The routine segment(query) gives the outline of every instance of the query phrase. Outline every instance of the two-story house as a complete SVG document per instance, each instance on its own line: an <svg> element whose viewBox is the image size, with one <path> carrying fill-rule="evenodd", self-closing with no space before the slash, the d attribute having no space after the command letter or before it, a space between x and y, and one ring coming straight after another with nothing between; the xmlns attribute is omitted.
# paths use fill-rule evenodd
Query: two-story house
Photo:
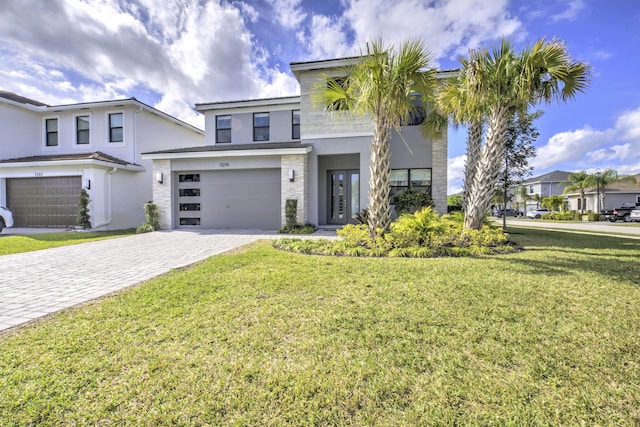
<svg viewBox="0 0 640 427"><path fill-rule="evenodd" d="M164 179L153 181L153 200L159 206L162 228L200 227L205 228L248 228L279 229L285 221L286 199L297 199L299 224L342 225L352 221L368 205L370 148L373 134L372 120L365 118L356 118L327 112L311 103L311 88L325 74L338 75L349 60L336 60L291 63L291 68L300 85L300 96L196 104L196 110L205 115L205 146L146 152L142 157L153 161L154 175ZM401 136L394 132L391 142L391 196L410 188L429 193L439 213L446 213L447 163L447 137L433 141L423 138L418 124L403 126ZM442 71L438 76L445 79L450 73Z"/></svg>
<svg viewBox="0 0 640 427"><path fill-rule="evenodd" d="M205 144L203 131L166 114L132 98L128 99L52 106L8 92L0 91L0 204L8 206L13 212L16 227L67 227L76 225L79 195L82 188L86 189L90 197L89 211L93 227L99 229L116 229L136 227L144 221L143 204L152 200L152 163L140 157L140 152L177 147L192 147Z"/></svg>
<svg viewBox="0 0 640 427"><path fill-rule="evenodd" d="M525 180L521 183L515 186L510 188L510 192L512 199L510 206L517 205L521 211L526 212L538 208L541 199L555 195L562 195L566 185L564 183L568 181L569 172L556 170L548 173L532 177ZM525 187L527 197L523 200L519 190Z"/></svg>

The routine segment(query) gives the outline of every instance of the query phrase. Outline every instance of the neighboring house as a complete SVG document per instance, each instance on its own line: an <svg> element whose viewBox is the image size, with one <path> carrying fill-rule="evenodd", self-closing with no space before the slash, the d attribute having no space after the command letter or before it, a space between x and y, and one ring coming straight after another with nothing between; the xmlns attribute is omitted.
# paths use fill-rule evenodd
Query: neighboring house
<svg viewBox="0 0 640 427"><path fill-rule="evenodd" d="M524 202L526 205L526 212L530 211L539 207L537 202L531 198L539 195L540 199L556 195L563 195L563 191L565 187L563 183L568 181L568 177L571 172L561 171L555 171L529 178L511 189L512 198L511 207L518 203L520 211L525 212ZM526 188L528 197L526 201L522 200L518 192L522 187Z"/></svg>
<svg viewBox="0 0 640 427"><path fill-rule="evenodd" d="M143 158L153 160L154 177L153 188L153 200L158 205L162 229L186 227L279 229L284 223L286 199L297 199L297 219L300 224L341 225L351 222L368 205L370 148L373 133L372 120L364 118L351 118L313 106L310 97L312 87L324 73L337 76L348 62L344 59L323 61L291 63L291 68L300 85L300 96L196 104L196 110L204 114L206 134L204 147L158 149L144 153ZM404 126L401 135L392 135L391 196L411 187L431 194L438 212L446 214L447 162L447 137L434 141L423 139L419 126ZM440 79L448 76L448 72L440 72Z"/></svg>
<svg viewBox="0 0 640 427"><path fill-rule="evenodd" d="M606 189L604 189L605 198L604 199L604 206L600 205L600 210L609 210L617 208L621 206L625 203L634 203L640 206L640 174L634 175L638 184L620 182L607 185ZM597 187L586 189L585 193L584 210L594 212L598 211L597 197L603 193L603 189ZM576 210L580 210L580 193L567 193L566 198L569 205L569 209Z"/></svg>
<svg viewBox="0 0 640 427"><path fill-rule="evenodd" d="M153 108L133 98L129 99L51 106L8 92L0 91L0 204L12 209L15 227L64 227L75 226L80 190L85 187L90 197L89 211L93 227L97 229L116 229L136 227L144 221L143 204L152 200L152 161L141 159L140 152L205 144L203 131Z"/></svg>

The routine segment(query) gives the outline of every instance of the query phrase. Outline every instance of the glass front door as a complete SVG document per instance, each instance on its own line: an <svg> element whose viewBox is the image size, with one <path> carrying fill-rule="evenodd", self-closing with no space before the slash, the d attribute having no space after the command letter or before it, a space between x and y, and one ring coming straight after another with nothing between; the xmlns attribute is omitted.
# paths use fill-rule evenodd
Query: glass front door
<svg viewBox="0 0 640 427"><path fill-rule="evenodd" d="M335 171L328 171L327 183L328 181L328 208L327 223L332 224L345 224L355 221L355 215L360 212L360 177L359 170L333 170Z"/></svg>

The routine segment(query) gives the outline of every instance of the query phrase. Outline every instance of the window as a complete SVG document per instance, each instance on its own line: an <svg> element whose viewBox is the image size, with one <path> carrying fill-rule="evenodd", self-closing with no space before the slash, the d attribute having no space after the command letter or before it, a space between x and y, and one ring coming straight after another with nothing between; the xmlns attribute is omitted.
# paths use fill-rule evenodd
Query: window
<svg viewBox="0 0 640 427"><path fill-rule="evenodd" d="M216 143L231 143L231 115L226 115L224 116L216 116Z"/></svg>
<svg viewBox="0 0 640 427"><path fill-rule="evenodd" d="M181 211L200 211L200 203L180 203L179 207Z"/></svg>
<svg viewBox="0 0 640 427"><path fill-rule="evenodd" d="M123 113L112 113L108 115L109 121L109 142L124 142L123 135Z"/></svg>
<svg viewBox="0 0 640 427"><path fill-rule="evenodd" d="M180 225L189 225L196 226L200 225L200 218L180 218Z"/></svg>
<svg viewBox="0 0 640 427"><path fill-rule="evenodd" d="M254 113L253 117L254 127L254 141L269 141L269 113Z"/></svg>
<svg viewBox="0 0 640 427"><path fill-rule="evenodd" d="M392 204L395 197L401 193L409 189L421 192L424 192L431 195L431 169L427 168L417 168L415 169L392 169L390 172L390 199Z"/></svg>
<svg viewBox="0 0 640 427"><path fill-rule="evenodd" d="M45 146L49 147L53 147L58 146L58 119L56 118L45 119L45 134L46 132L45 141Z"/></svg>
<svg viewBox="0 0 640 427"><path fill-rule="evenodd" d="M179 177L179 182L199 182L200 180L200 174L180 174Z"/></svg>
<svg viewBox="0 0 640 427"><path fill-rule="evenodd" d="M529 188L529 193L532 194L534 193L534 187L532 184Z"/></svg>
<svg viewBox="0 0 640 427"><path fill-rule="evenodd" d="M76 144L90 144L90 117L87 115L83 116L76 116Z"/></svg>
<svg viewBox="0 0 640 427"><path fill-rule="evenodd" d="M198 188L193 189L189 188L184 188L186 189L179 189L179 196L182 197L196 197L200 196L200 189Z"/></svg>
<svg viewBox="0 0 640 427"><path fill-rule="evenodd" d="M401 123L402 126L413 126L422 124L426 118L426 113L422 101L420 93L411 93L412 98L411 101L415 108L414 110L410 112L409 116L406 121L403 120Z"/></svg>
<svg viewBox="0 0 640 427"><path fill-rule="evenodd" d="M293 110L292 113L292 139L300 139L300 110Z"/></svg>

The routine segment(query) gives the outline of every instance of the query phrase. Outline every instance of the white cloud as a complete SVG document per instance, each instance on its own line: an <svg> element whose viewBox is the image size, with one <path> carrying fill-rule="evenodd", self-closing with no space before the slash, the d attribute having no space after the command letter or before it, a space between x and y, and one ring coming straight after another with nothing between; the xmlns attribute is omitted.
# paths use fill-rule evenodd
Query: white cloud
<svg viewBox="0 0 640 427"><path fill-rule="evenodd" d="M588 125L581 129L559 133L551 137L546 145L537 148L537 157L531 161L531 165L536 169L543 169L545 170L553 168L557 165L567 161L578 161L582 159L591 151L596 147L611 141L613 134L611 131L600 131L591 129Z"/></svg>
<svg viewBox="0 0 640 427"><path fill-rule="evenodd" d="M622 113L616 121L615 128L616 132L621 140L626 141L632 141L637 144L640 143L640 108Z"/></svg>
<svg viewBox="0 0 640 427"><path fill-rule="evenodd" d="M552 15L550 17L551 22L568 21L574 21L577 17L581 11L585 9L585 5L583 0L574 0L569 3L569 7L567 9L560 13Z"/></svg>
<svg viewBox="0 0 640 427"><path fill-rule="evenodd" d="M301 4L301 0L268 0L272 6L278 23L286 29L291 30L297 29L302 22L303 22L307 15L302 11Z"/></svg>
<svg viewBox="0 0 640 427"><path fill-rule="evenodd" d="M381 36L387 43L399 44L406 37L419 38L425 41L436 57L455 56L461 53L467 53L468 49L477 47L487 41L495 40L515 34L522 25L517 18L509 16L507 9L508 0L494 0L490 2L482 0L462 0L443 2L426 2L419 0L392 1L386 0L349 0L344 15L355 33L354 40L355 45L361 46L367 41Z"/></svg>
<svg viewBox="0 0 640 427"><path fill-rule="evenodd" d="M451 195L452 194L460 193L462 190L462 184L464 180L464 174L466 159L466 155L463 155L448 159L448 170L447 174L448 178L448 185L447 194Z"/></svg>
<svg viewBox="0 0 640 427"><path fill-rule="evenodd" d="M307 48L312 58L323 59L349 56L355 53L348 44L343 20L333 17L329 17L321 15L316 15L311 18L310 35L306 41Z"/></svg>

